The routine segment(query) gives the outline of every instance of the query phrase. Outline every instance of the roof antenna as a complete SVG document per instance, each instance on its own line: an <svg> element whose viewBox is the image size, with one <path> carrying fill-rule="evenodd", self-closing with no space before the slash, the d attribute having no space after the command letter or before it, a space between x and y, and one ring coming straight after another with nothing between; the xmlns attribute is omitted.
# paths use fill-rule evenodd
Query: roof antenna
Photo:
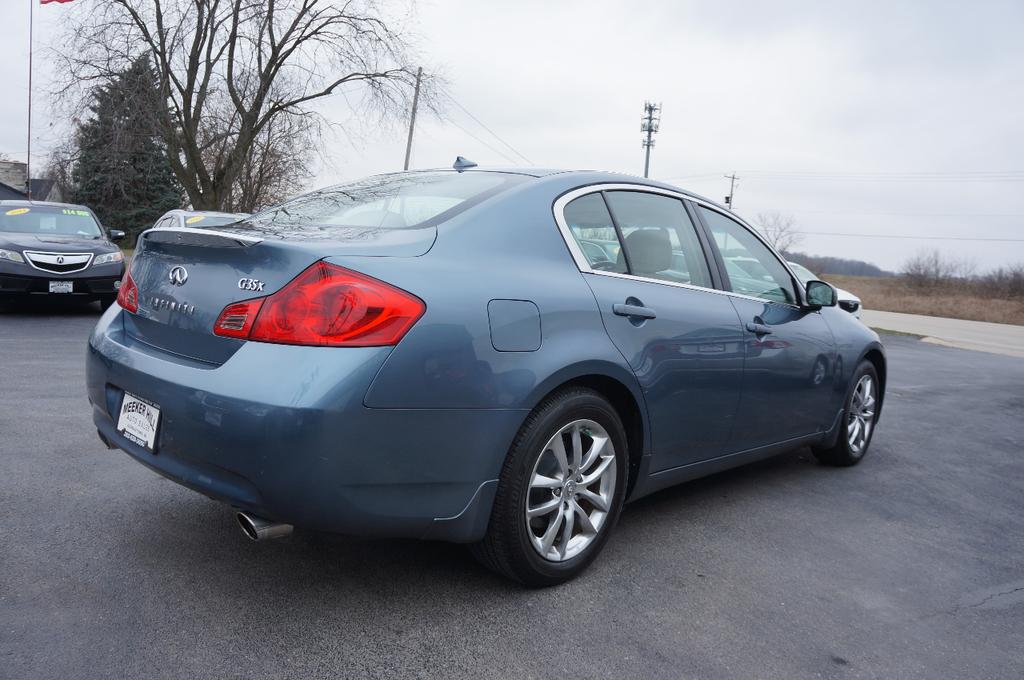
<svg viewBox="0 0 1024 680"><path fill-rule="evenodd" d="M460 173L467 169L473 168L478 166L478 164L465 158L458 155L452 167Z"/></svg>

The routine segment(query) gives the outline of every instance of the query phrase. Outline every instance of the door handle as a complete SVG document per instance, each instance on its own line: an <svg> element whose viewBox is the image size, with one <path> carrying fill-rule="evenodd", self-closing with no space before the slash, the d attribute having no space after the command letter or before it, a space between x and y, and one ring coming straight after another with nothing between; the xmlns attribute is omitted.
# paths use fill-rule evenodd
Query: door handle
<svg viewBox="0 0 1024 680"><path fill-rule="evenodd" d="M764 335L771 334L772 332L771 328L763 324L751 322L746 322L746 330L757 335Z"/></svg>
<svg viewBox="0 0 1024 680"><path fill-rule="evenodd" d="M629 304L613 304L613 313L620 316L643 319L652 319L656 318L656 313L653 309L639 305Z"/></svg>

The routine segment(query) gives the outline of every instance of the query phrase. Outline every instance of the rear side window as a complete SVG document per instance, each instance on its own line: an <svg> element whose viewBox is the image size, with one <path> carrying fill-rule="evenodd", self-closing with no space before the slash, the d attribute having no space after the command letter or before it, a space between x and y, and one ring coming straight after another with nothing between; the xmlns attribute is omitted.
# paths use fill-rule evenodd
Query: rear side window
<svg viewBox="0 0 1024 680"><path fill-rule="evenodd" d="M792 279L784 266L771 250L741 224L716 211L699 206L700 214L708 227L722 256L732 291L738 293L772 301L797 304L797 298Z"/></svg>
<svg viewBox="0 0 1024 680"><path fill-rule="evenodd" d="M583 253L592 269L600 271L609 271L619 273L626 273L627 269L613 222L600 193L591 193L574 200L564 208L563 215L574 239Z"/></svg>
<svg viewBox="0 0 1024 680"><path fill-rule="evenodd" d="M431 226L441 223L473 205L526 179L519 175L485 172L416 172L374 176L353 183L332 187L304 195L258 214L238 228L261 231L297 232L344 227L386 229L401 229Z"/></svg>
<svg viewBox="0 0 1024 680"><path fill-rule="evenodd" d="M630 272L638 276L710 288L712 284L708 266L695 229L681 201L672 197L644 192L624 191L609 191L606 195L613 216L622 235Z"/></svg>

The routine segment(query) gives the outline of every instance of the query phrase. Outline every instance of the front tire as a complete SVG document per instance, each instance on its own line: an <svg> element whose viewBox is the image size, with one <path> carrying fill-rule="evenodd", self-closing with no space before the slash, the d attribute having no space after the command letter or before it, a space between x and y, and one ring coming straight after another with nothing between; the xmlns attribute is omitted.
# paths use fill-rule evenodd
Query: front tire
<svg viewBox="0 0 1024 680"><path fill-rule="evenodd" d="M870 361L864 360L857 368L853 375L842 418L840 431L837 440L831 448L813 448L813 452L820 462L827 465L838 466L852 466L860 462L866 454L871 442L878 414L879 390L879 382L876 369Z"/></svg>
<svg viewBox="0 0 1024 680"><path fill-rule="evenodd" d="M503 468L486 537L471 548L475 556L487 567L526 585L537 587L554 585L575 578L595 559L607 541L621 510L627 482L627 443L621 420L612 405L595 391L584 388L570 388L546 398L529 416L514 440Z"/></svg>

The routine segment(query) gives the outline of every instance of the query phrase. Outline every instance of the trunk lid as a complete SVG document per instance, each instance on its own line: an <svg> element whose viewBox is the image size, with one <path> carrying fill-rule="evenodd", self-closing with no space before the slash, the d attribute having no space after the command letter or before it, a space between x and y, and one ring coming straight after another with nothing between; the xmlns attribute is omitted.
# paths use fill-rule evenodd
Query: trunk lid
<svg viewBox="0 0 1024 680"><path fill-rule="evenodd" d="M223 309L234 302L273 294L315 262L326 257L349 255L405 257L421 255L429 250L436 236L435 227L401 230L363 229L337 229L310 239L310 233L275 233L273 239L261 231L246 229L221 232L192 229L147 230L140 238L129 270L139 292L137 314L124 314L125 331L130 337L145 344L180 356L214 365L223 364L245 341L213 335L214 323Z"/></svg>

